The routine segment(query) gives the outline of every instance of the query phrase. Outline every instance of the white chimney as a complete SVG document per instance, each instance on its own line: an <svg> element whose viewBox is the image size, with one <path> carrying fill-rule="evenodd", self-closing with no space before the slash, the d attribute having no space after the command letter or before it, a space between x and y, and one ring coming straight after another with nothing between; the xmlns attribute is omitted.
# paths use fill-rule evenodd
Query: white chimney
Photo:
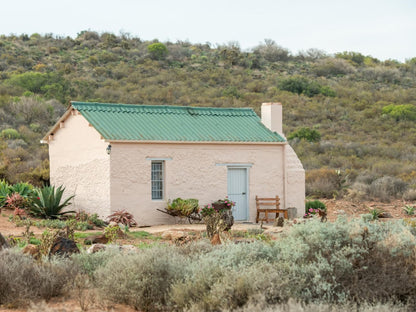
<svg viewBox="0 0 416 312"><path fill-rule="evenodd" d="M261 107L261 120L264 125L272 131L274 131L282 135L283 135L282 128L282 104L280 103L263 103Z"/></svg>

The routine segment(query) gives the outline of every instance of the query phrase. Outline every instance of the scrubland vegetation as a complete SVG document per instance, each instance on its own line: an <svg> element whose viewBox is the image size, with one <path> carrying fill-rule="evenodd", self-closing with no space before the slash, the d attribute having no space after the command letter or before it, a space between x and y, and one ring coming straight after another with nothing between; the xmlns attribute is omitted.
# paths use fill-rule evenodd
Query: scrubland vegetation
<svg viewBox="0 0 416 312"><path fill-rule="evenodd" d="M47 146L41 146L38 141L64 111L70 100L128 103L207 106L220 107L253 107L258 113L262 102L280 101L284 106L284 131L307 169L307 195L330 197L347 195L358 198L380 198L384 200L394 197L403 197L409 200L416 199L416 127L416 57L401 63L394 60L381 61L357 52L342 52L331 56L315 48L295 55L270 40L266 40L251 51L242 51L237 42L221 45L144 41L126 34L97 33L92 31L82 31L75 39L39 34L0 36L0 176L11 183L26 181L39 185L48 181L48 167Z"/></svg>
<svg viewBox="0 0 416 312"><path fill-rule="evenodd" d="M0 251L0 305L18 306L30 300L72 294L86 309L86 301L107 304L122 303L143 311L289 311L289 307L314 311L414 311L416 305L414 294L416 290L415 253L416 242L414 225L402 221L380 222L349 221L342 219L327 224L314 219L302 224L296 224L275 240L263 240L239 244L231 243L213 247L207 239L180 246L161 245L130 253L122 253L115 248L108 248L104 251L93 254L82 253L73 255L69 258L55 258L36 261L13 249ZM94 296L95 300L88 301L88 296Z"/></svg>

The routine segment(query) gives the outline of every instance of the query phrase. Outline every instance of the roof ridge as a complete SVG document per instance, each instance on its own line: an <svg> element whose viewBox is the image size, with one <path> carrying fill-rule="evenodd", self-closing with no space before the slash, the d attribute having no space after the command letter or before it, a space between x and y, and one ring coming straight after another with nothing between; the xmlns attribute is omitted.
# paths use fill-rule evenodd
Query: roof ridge
<svg viewBox="0 0 416 312"><path fill-rule="evenodd" d="M251 111L255 112L252 108L248 107L241 107L237 108L233 107L209 107L191 106L169 105L164 104L162 105L139 104L114 103L89 102L71 101L71 105L87 105L85 106L92 105L102 106L115 107L126 107L133 108L131 107L150 108L159 108L176 109L187 110L185 109L198 110L212 110L223 111L228 110L239 111L244 111L248 112Z"/></svg>

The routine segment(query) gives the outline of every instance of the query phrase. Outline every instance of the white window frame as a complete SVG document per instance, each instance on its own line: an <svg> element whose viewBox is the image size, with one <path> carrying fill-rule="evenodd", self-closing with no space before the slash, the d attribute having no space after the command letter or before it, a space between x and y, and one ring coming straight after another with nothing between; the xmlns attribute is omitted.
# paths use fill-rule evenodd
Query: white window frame
<svg viewBox="0 0 416 312"><path fill-rule="evenodd" d="M164 200L165 194L165 160L161 159L152 159L151 162L151 199L155 201L157 201ZM161 173L161 175L160 179L154 179L155 174L157 174L153 171L155 170L153 166L155 164L159 164L161 165L160 169ZM159 187L155 187L155 184L159 184Z"/></svg>

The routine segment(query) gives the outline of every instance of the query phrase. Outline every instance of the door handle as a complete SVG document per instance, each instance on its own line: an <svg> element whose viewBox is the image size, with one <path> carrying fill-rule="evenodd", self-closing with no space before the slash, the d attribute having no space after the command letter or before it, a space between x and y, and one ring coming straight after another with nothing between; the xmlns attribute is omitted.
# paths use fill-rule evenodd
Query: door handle
<svg viewBox="0 0 416 312"><path fill-rule="evenodd" d="M245 195L246 193L247 192L243 192L242 195Z"/></svg>

